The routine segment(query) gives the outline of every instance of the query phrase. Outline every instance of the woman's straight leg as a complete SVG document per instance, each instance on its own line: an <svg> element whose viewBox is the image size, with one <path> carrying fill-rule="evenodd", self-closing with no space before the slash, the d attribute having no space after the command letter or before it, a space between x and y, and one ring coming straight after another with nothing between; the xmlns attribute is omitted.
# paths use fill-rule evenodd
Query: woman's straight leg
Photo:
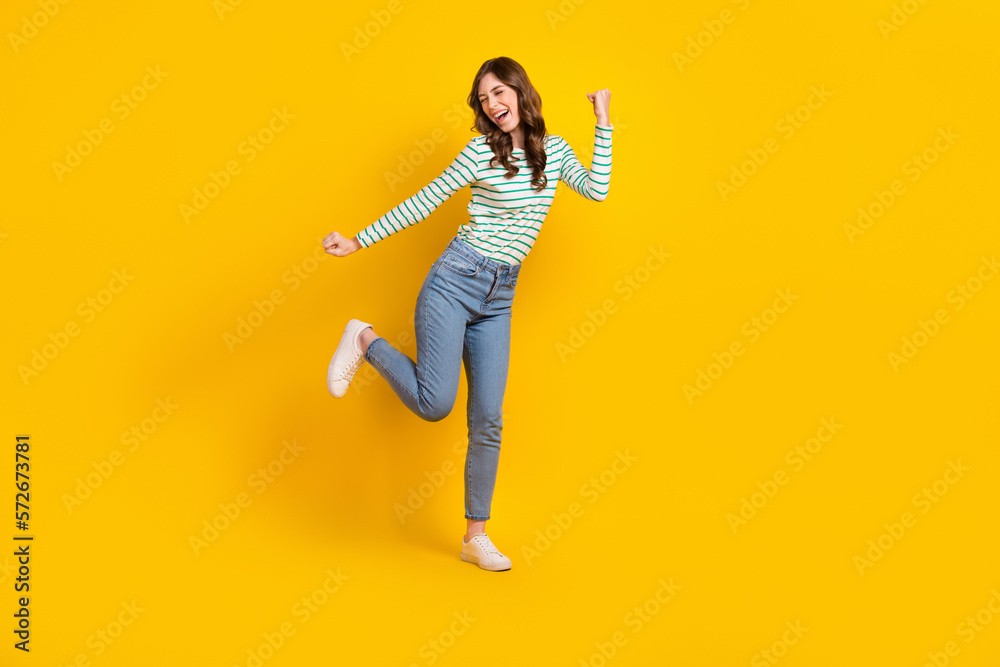
<svg viewBox="0 0 1000 667"><path fill-rule="evenodd" d="M463 358L465 365L468 388L468 446L465 470L465 518L486 521L489 517L498 469L503 421L503 403L509 366L511 315L509 307L469 323L466 328Z"/></svg>

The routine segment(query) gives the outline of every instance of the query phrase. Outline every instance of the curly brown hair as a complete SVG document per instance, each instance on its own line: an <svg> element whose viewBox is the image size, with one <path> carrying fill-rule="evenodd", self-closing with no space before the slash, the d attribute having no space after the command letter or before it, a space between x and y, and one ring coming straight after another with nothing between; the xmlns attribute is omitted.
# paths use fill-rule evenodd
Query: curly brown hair
<svg viewBox="0 0 1000 667"><path fill-rule="evenodd" d="M488 164L492 167L498 159L506 171L506 176L510 177L518 173L519 168L510 162L513 145L511 136L499 128L485 113L479 100L479 88L482 78L491 73L502 82L516 91L520 121L523 126L525 143L525 157L532 170L531 186L540 191L546 187L547 179L544 173L547 157L544 148L545 124L541 112L542 100L521 65L509 57L497 57L485 61L475 76L470 94L467 100L475 115L474 125L471 129L477 130L486 137L486 142L495 153Z"/></svg>

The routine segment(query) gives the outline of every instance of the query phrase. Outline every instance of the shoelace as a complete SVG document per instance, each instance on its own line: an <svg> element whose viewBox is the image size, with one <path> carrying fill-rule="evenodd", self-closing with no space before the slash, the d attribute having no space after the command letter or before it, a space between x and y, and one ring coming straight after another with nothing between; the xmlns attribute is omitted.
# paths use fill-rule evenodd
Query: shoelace
<svg viewBox="0 0 1000 667"><path fill-rule="evenodd" d="M502 556L502 555L488 537L485 534L472 537L486 554L496 554Z"/></svg>
<svg viewBox="0 0 1000 667"><path fill-rule="evenodd" d="M338 379L344 379L351 380L361 364L361 356L360 352L355 352L351 359L349 364L345 368Z"/></svg>

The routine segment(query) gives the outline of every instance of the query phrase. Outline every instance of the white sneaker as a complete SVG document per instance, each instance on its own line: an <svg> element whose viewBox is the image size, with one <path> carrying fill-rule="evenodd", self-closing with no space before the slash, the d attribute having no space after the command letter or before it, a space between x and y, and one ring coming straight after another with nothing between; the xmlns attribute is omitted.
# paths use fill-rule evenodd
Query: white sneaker
<svg viewBox="0 0 1000 667"><path fill-rule="evenodd" d="M359 341L360 334L364 329L373 327L372 325L357 319L351 319L346 325L341 339L328 367L327 383L329 392L333 397L340 398L345 395L356 371L365 361L364 354L360 348Z"/></svg>
<svg viewBox="0 0 1000 667"><path fill-rule="evenodd" d="M466 543L464 535L461 553L462 560L478 564L480 568L492 571L502 571L511 569L511 560L499 552L485 532L479 532L474 534L470 540Z"/></svg>

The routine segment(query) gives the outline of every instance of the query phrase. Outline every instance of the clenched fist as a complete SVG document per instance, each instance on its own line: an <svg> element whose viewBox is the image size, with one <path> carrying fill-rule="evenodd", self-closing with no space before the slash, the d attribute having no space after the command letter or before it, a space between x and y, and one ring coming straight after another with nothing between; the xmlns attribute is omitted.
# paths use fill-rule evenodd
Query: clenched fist
<svg viewBox="0 0 1000 667"><path fill-rule="evenodd" d="M603 125L610 125L609 118L610 91L606 88L597 90L593 93L587 93L586 95L589 101L593 103L594 112L597 119L598 124Z"/></svg>
<svg viewBox="0 0 1000 667"><path fill-rule="evenodd" d="M356 251L362 247L356 238L349 238L345 237L335 230L323 239L323 244L326 253L336 256L341 257L348 255Z"/></svg>

